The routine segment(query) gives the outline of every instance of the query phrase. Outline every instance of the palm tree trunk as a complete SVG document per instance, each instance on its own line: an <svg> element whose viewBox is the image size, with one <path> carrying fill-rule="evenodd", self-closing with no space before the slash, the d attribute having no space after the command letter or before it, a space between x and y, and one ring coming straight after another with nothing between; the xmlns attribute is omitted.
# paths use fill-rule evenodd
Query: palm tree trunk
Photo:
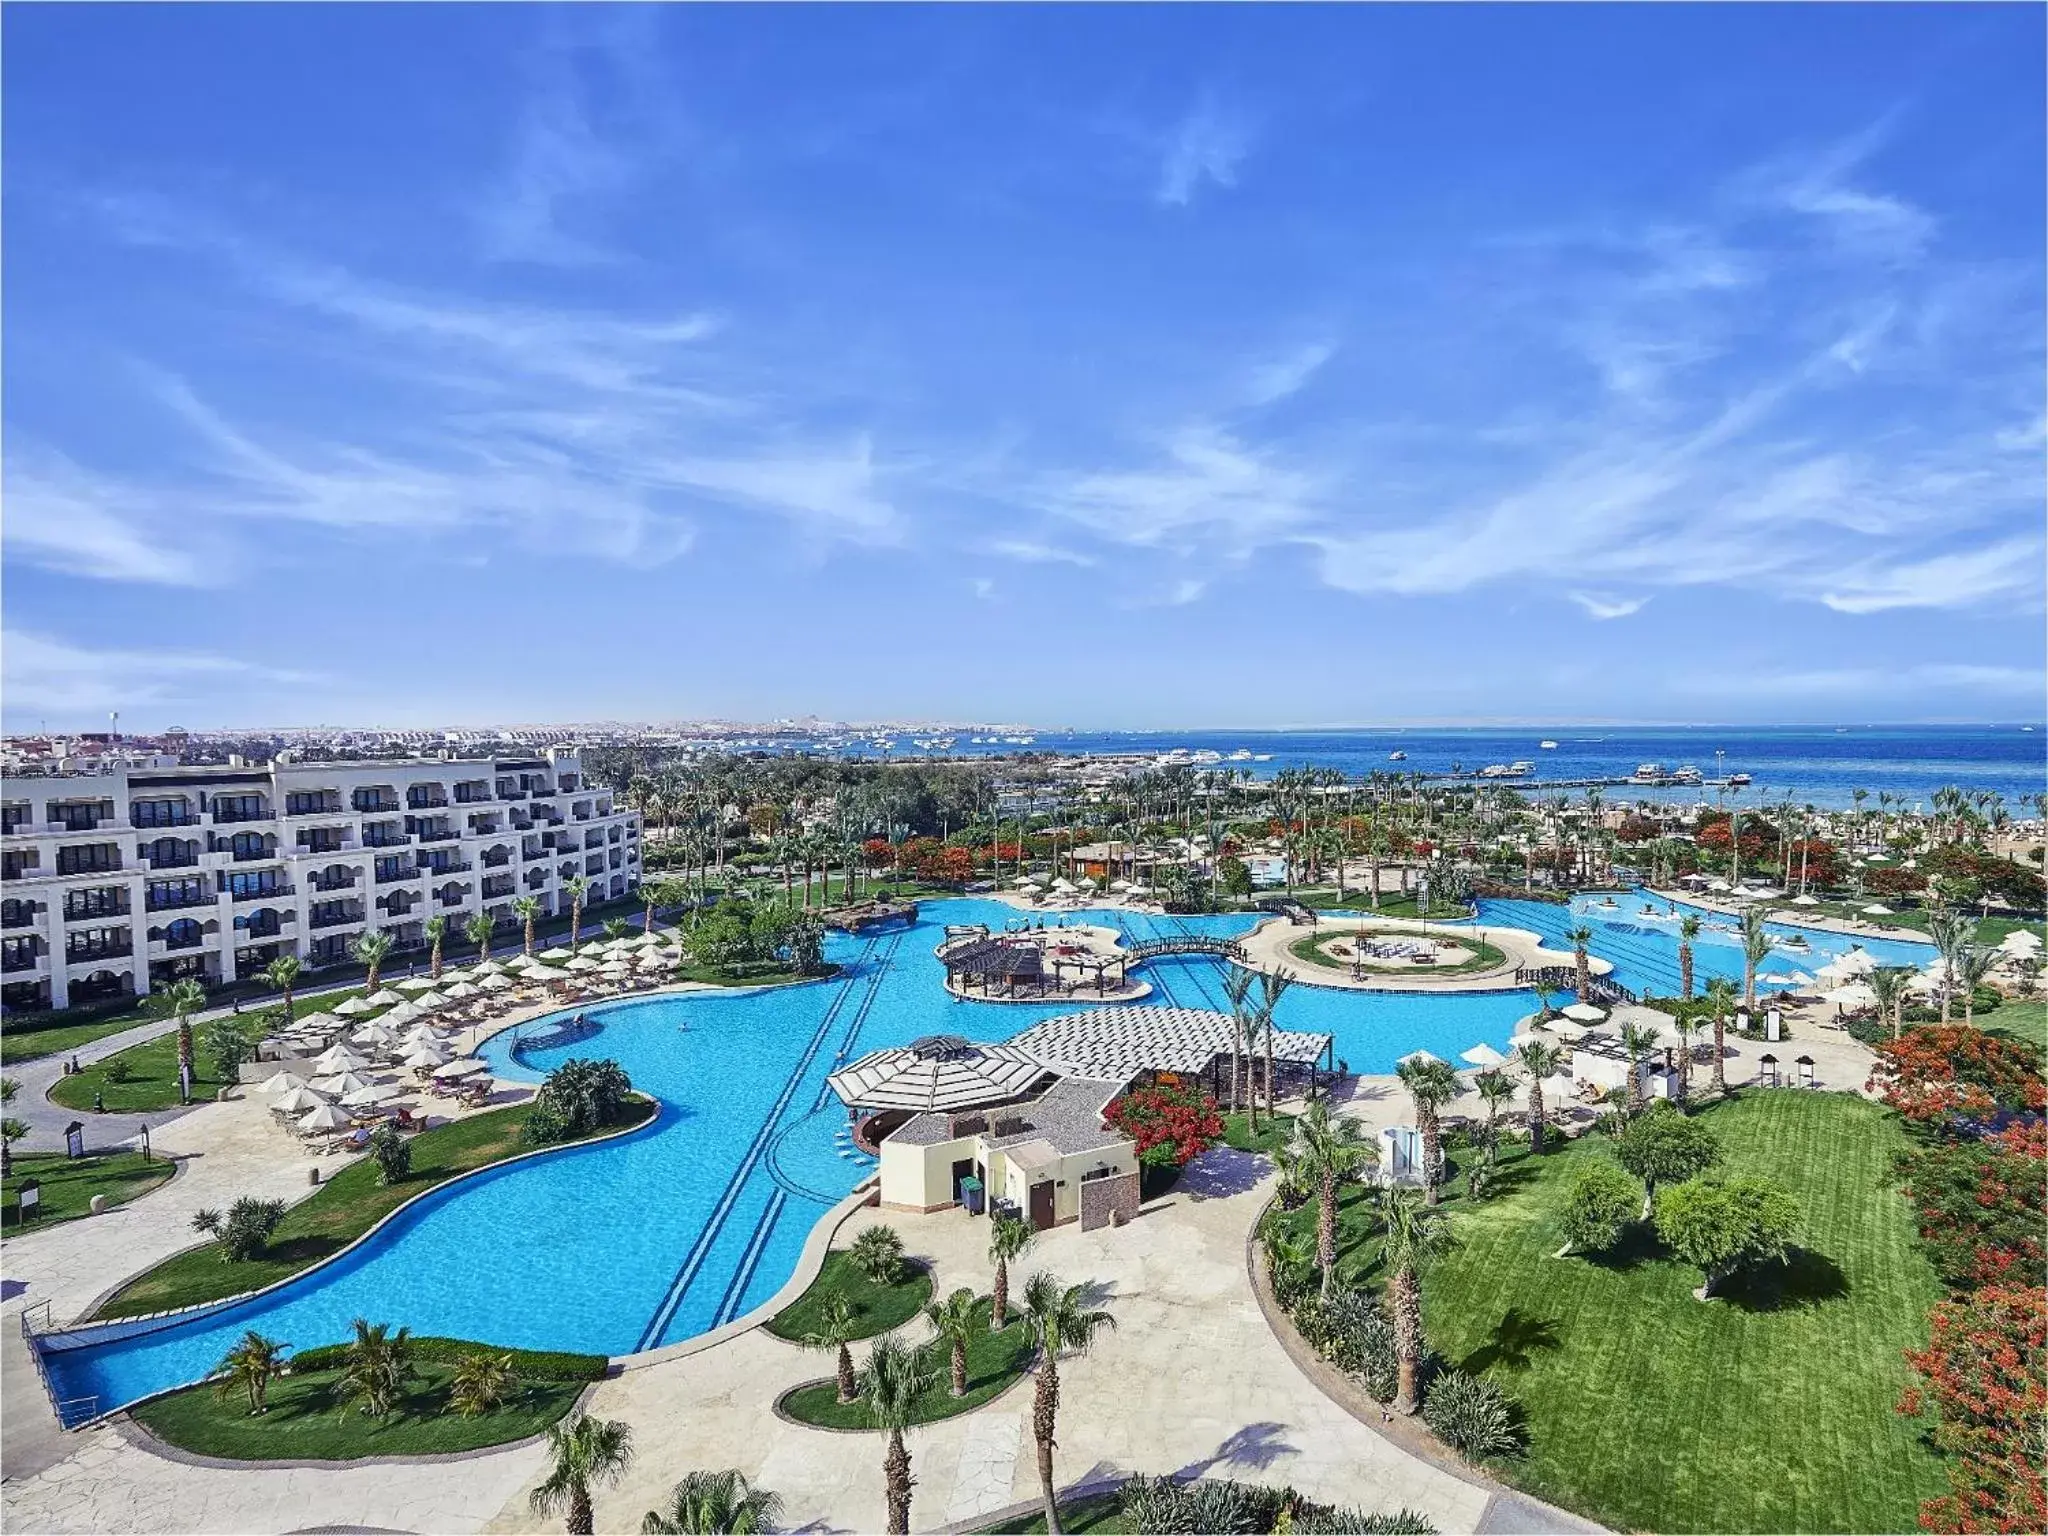
<svg viewBox="0 0 2048 1536"><path fill-rule="evenodd" d="M956 1398L965 1396L968 1386L966 1349L962 1343L955 1341L951 1347L951 1392Z"/></svg>
<svg viewBox="0 0 2048 1536"><path fill-rule="evenodd" d="M1529 1092L1529 1106L1528 1115L1532 1155L1540 1155L1543 1149L1544 1113L1545 1108L1540 1082L1532 1077Z"/></svg>
<svg viewBox="0 0 2048 1536"><path fill-rule="evenodd" d="M997 1259L992 1294L991 1317L991 1330L1000 1332L1006 1324L1009 1279L1006 1259Z"/></svg>
<svg viewBox="0 0 2048 1536"><path fill-rule="evenodd" d="M1318 1224L1318 1263L1321 1270L1321 1295L1326 1301L1333 1289L1337 1241L1337 1203L1336 1176L1334 1170L1325 1168L1320 1177Z"/></svg>
<svg viewBox="0 0 2048 1536"><path fill-rule="evenodd" d="M837 1379L838 1401L843 1404L854 1402L859 1393L852 1355L849 1346L843 1342L838 1346L837 1367Z"/></svg>
<svg viewBox="0 0 2048 1536"><path fill-rule="evenodd" d="M1725 1051L1725 1020L1718 1010L1713 1019L1714 1055L1711 1078L1712 1087L1716 1097L1725 1097L1727 1092L1724 1057Z"/></svg>
<svg viewBox="0 0 2048 1536"><path fill-rule="evenodd" d="M884 1459L885 1491L889 1536L908 1536L912 1490L911 1459L905 1447L901 1430L891 1430Z"/></svg>
<svg viewBox="0 0 2048 1536"><path fill-rule="evenodd" d="M1404 1415L1412 1415L1418 1410L1417 1371L1421 1347L1420 1308L1415 1276L1412 1269L1403 1266L1392 1278L1390 1287L1398 1366L1397 1391L1393 1410Z"/></svg>
<svg viewBox="0 0 2048 1536"><path fill-rule="evenodd" d="M1678 956L1681 984L1681 998L1690 999L1693 992L1693 952L1689 943L1681 943Z"/></svg>
<svg viewBox="0 0 2048 1536"><path fill-rule="evenodd" d="M442 938L437 936L433 942L430 960L430 969L431 979L439 981L442 970Z"/></svg>
<svg viewBox="0 0 2048 1536"><path fill-rule="evenodd" d="M1439 1184L1441 1176L1442 1157L1440 1124L1435 1109L1430 1106L1419 1116L1424 1158L1424 1188L1426 1206L1437 1206L1440 1200Z"/></svg>
<svg viewBox="0 0 2048 1536"><path fill-rule="evenodd" d="M594 1516L588 1489L580 1482L571 1487L566 1518L566 1528L570 1536L594 1536Z"/></svg>
<svg viewBox="0 0 2048 1536"><path fill-rule="evenodd" d="M182 1082L191 1082L196 1075L193 1030L188 1016L180 1015L177 1024L177 1053Z"/></svg>
<svg viewBox="0 0 2048 1536"><path fill-rule="evenodd" d="M1047 1533L1057 1536L1060 1530L1055 1492L1053 1458L1058 1400L1058 1380L1056 1366L1049 1356L1040 1363L1035 1394L1033 1424L1037 1455L1037 1464L1044 1506Z"/></svg>

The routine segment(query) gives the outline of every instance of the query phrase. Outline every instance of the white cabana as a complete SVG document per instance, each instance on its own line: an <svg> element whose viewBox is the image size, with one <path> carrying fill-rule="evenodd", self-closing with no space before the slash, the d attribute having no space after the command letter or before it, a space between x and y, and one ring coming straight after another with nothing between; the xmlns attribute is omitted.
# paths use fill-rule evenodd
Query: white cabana
<svg viewBox="0 0 2048 1536"><path fill-rule="evenodd" d="M400 1096L403 1090L392 1084L369 1083L343 1095L341 1102L349 1107L364 1107L383 1103Z"/></svg>
<svg viewBox="0 0 2048 1536"><path fill-rule="evenodd" d="M404 1001L402 995L386 986L365 1000L372 1007L389 1007L397 1005Z"/></svg>
<svg viewBox="0 0 2048 1536"><path fill-rule="evenodd" d="M328 1102L325 1098L308 1087L300 1086L278 1097L271 1106L274 1111L287 1114L300 1114L323 1106Z"/></svg>
<svg viewBox="0 0 2048 1536"><path fill-rule="evenodd" d="M488 1071L488 1065L481 1060L471 1057L448 1062L434 1069L433 1076L438 1080L452 1080Z"/></svg>
<svg viewBox="0 0 2048 1536"><path fill-rule="evenodd" d="M1461 1054L1461 1059L1474 1066L1482 1068L1496 1067L1505 1063L1508 1059L1500 1051L1482 1042Z"/></svg>
<svg viewBox="0 0 2048 1536"><path fill-rule="evenodd" d="M331 1105L323 1104L310 1110L297 1121L300 1128L310 1132L332 1131L347 1128L350 1123L350 1116Z"/></svg>
<svg viewBox="0 0 2048 1536"><path fill-rule="evenodd" d="M1560 1010L1564 1017L1571 1020L1589 1023L1597 1023L1606 1017L1605 1011L1596 1006L1581 1002L1575 1002Z"/></svg>

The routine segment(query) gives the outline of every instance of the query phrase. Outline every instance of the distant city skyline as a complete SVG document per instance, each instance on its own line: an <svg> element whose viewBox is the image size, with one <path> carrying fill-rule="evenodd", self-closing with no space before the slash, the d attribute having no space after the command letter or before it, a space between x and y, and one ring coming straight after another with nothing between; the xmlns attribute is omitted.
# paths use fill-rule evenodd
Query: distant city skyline
<svg viewBox="0 0 2048 1536"><path fill-rule="evenodd" d="M2044 13L2029 7L1143 8L47 7L0 15L6 107L5 592L0 721L8 731L256 729L249 721L378 721L393 729L668 719L1041 722L1040 729L1990 721L2038 719L2044 694Z"/></svg>

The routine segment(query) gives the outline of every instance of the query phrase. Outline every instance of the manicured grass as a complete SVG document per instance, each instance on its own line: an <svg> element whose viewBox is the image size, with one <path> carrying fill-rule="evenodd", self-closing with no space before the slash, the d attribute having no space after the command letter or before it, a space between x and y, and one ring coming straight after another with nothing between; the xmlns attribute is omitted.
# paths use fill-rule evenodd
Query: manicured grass
<svg viewBox="0 0 2048 1536"><path fill-rule="evenodd" d="M73 1074L59 1078L49 1091L51 1101L72 1110L93 1111L96 1095L101 1096L105 1112L141 1112L175 1107L180 1103L176 1028L120 1051ZM215 1077L204 1042L215 1021L194 1022L194 1072L191 1100L199 1102L216 1097L223 1083ZM253 1047L267 1029L268 1010L256 1010L221 1021L236 1025ZM115 1082L109 1072L115 1062L128 1073L127 1081ZM300 1003L295 1009L302 1014L314 1011L312 1006ZM329 1007L341 1000L339 995L319 1006Z"/></svg>
<svg viewBox="0 0 2048 1536"><path fill-rule="evenodd" d="M1242 1112L1224 1114L1225 1144L1237 1150L1271 1153L1286 1145L1291 1137L1293 1116L1284 1114L1274 1118L1261 1113L1257 1134L1251 1131L1249 1115Z"/></svg>
<svg viewBox="0 0 2048 1536"><path fill-rule="evenodd" d="M1385 962L1367 968L1367 974L1375 976L1449 976L1490 969L1506 964L1506 956L1499 948L1470 935L1457 935L1453 941L1471 952L1471 958L1453 965L1419 965L1397 962ZM1340 938L1355 938L1360 931L1372 936L1416 937L1411 931L1390 929L1374 930L1369 925L1362 929L1323 930L1292 942L1288 949L1295 958L1315 966L1350 973L1351 963L1327 953L1322 946Z"/></svg>
<svg viewBox="0 0 2048 1536"><path fill-rule="evenodd" d="M1849 1095L1760 1090L1702 1112L1720 1134L1731 1172L1773 1174L1797 1194L1804 1212L1802 1245L1789 1268L1730 1286L1727 1299L1700 1304L1690 1294L1701 1278L1638 1228L1612 1257L1553 1259L1562 1239L1557 1216L1574 1166L1611 1153L1603 1138L1589 1137L1547 1157L1506 1159L1500 1196L1485 1203L1453 1200L1459 1246L1425 1277L1425 1316L1430 1342L1447 1361L1488 1372L1528 1413L1529 1455L1493 1468L1518 1486L1619 1528L1673 1531L1894 1531L1914 1529L1918 1501L1943 1490L1943 1477L1915 1422L1892 1411L1910 1376L1900 1352L1925 1342L1927 1309L1941 1294L1889 1169L1905 1138L1887 1111ZM1346 1210L1346 1251L1376 1268L1376 1240L1367 1239L1361 1203ZM1313 1202L1291 1218L1312 1225Z"/></svg>
<svg viewBox="0 0 2048 1536"><path fill-rule="evenodd" d="M827 979L839 973L838 965L827 965L815 973L805 975L778 961L744 963L736 966L692 964L680 968L674 973L675 979L719 986L746 987Z"/></svg>
<svg viewBox="0 0 2048 1536"><path fill-rule="evenodd" d="M1382 891L1378 908L1374 908L1369 892L1348 889L1342 900L1337 899L1335 886L1312 890L1297 888L1296 898L1320 910L1360 911L1386 917L1417 918L1424 916L1418 907L1416 895ZM1432 903L1427 915L1432 920L1456 921L1469 919L1471 913L1461 905L1438 901ZM1269 897L1285 892L1263 891L1259 895Z"/></svg>
<svg viewBox="0 0 2048 1536"><path fill-rule="evenodd" d="M981 1407L1022 1377L1033 1355L1021 1322L1014 1317L1000 1334L986 1330L991 1301L984 1297L976 1305L982 1324L967 1352L968 1392L957 1398L951 1392L950 1349L934 1343L930 1350L935 1376L933 1387L918 1401L915 1423L931 1423ZM783 1411L800 1422L836 1429L873 1429L873 1424L863 1400L844 1405L837 1401L836 1382L826 1379L793 1389L780 1402Z"/></svg>
<svg viewBox="0 0 2048 1536"><path fill-rule="evenodd" d="M797 1343L820 1328L823 1308L832 1297L845 1296L852 1304L860 1331L855 1337L868 1338L889 1331L918 1315L931 1298L932 1280L928 1268L905 1261L895 1282L884 1285L872 1281L855 1266L846 1250L831 1250L827 1255L819 1275L799 1298L765 1325L775 1336Z"/></svg>
<svg viewBox="0 0 2048 1536"><path fill-rule="evenodd" d="M69 1052L146 1021L138 1005L97 1019L78 1023L52 1022L25 1029L12 1023L0 1030L0 1065L12 1065L54 1054Z"/></svg>
<svg viewBox="0 0 2048 1536"><path fill-rule="evenodd" d="M1121 1494L1116 1491L1091 1495L1071 1502L1062 1500L1059 1506L1060 1523L1064 1533L1098 1532L1108 1536L1133 1530L1121 1515ZM1046 1528L1043 1513L1039 1512L1006 1522L981 1528L977 1536L1024 1536L1028 1533L1043 1533Z"/></svg>
<svg viewBox="0 0 2048 1536"><path fill-rule="evenodd" d="M2038 1048L2048 1049L2048 1002L2041 999L2008 999L1996 1011L1977 1015L1978 1026L1989 1032L2032 1044Z"/></svg>
<svg viewBox="0 0 2048 1536"><path fill-rule="evenodd" d="M140 1151L97 1154L74 1160L61 1154L14 1155L12 1171L4 1182L4 1203L0 1203L0 1226L11 1231L19 1227L18 1192L24 1179L40 1180L40 1213L24 1228L31 1231L88 1214L91 1197L104 1194L110 1206L127 1202L167 1181L175 1173L175 1163L161 1156L145 1162Z"/></svg>
<svg viewBox="0 0 2048 1536"><path fill-rule="evenodd" d="M506 1403L469 1419L447 1407L452 1365L424 1361L392 1414L385 1420L367 1416L334 1394L339 1368L280 1377L269 1387L266 1413L251 1417L244 1392L221 1398L213 1385L192 1386L139 1407L133 1416L163 1441L197 1454L241 1461L333 1460L449 1453L480 1449L536 1435L569 1412L583 1388L583 1382L542 1379L520 1373L520 1386ZM494 1354L513 1353L515 1373L520 1371L518 1351L488 1350Z"/></svg>
<svg viewBox="0 0 2048 1536"><path fill-rule="evenodd" d="M454 1177L533 1149L519 1137L529 1109L523 1104L468 1117L413 1137L411 1173L397 1184L385 1185L375 1161L366 1159L342 1169L308 1199L288 1211L261 1258L227 1262L215 1243L171 1257L128 1283L98 1309L98 1318L133 1316L217 1299L272 1285L336 1253L400 1205ZM656 1112L652 1100L634 1099L628 1109L636 1122Z"/></svg>

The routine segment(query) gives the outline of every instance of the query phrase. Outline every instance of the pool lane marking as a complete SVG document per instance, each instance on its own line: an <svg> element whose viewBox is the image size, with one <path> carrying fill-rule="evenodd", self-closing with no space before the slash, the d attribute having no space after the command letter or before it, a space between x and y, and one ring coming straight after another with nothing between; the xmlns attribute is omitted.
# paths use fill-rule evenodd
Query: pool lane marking
<svg viewBox="0 0 2048 1536"><path fill-rule="evenodd" d="M650 1348L668 1327L684 1296L706 1259L744 1184L766 1149L777 1120L788 1104L838 1014L862 979L858 968L833 999L770 1113L765 1117L708 1221L698 1234L635 1346L634 1353ZM859 964L872 959L878 940L869 939L861 954ZM879 967L869 985L879 985Z"/></svg>

